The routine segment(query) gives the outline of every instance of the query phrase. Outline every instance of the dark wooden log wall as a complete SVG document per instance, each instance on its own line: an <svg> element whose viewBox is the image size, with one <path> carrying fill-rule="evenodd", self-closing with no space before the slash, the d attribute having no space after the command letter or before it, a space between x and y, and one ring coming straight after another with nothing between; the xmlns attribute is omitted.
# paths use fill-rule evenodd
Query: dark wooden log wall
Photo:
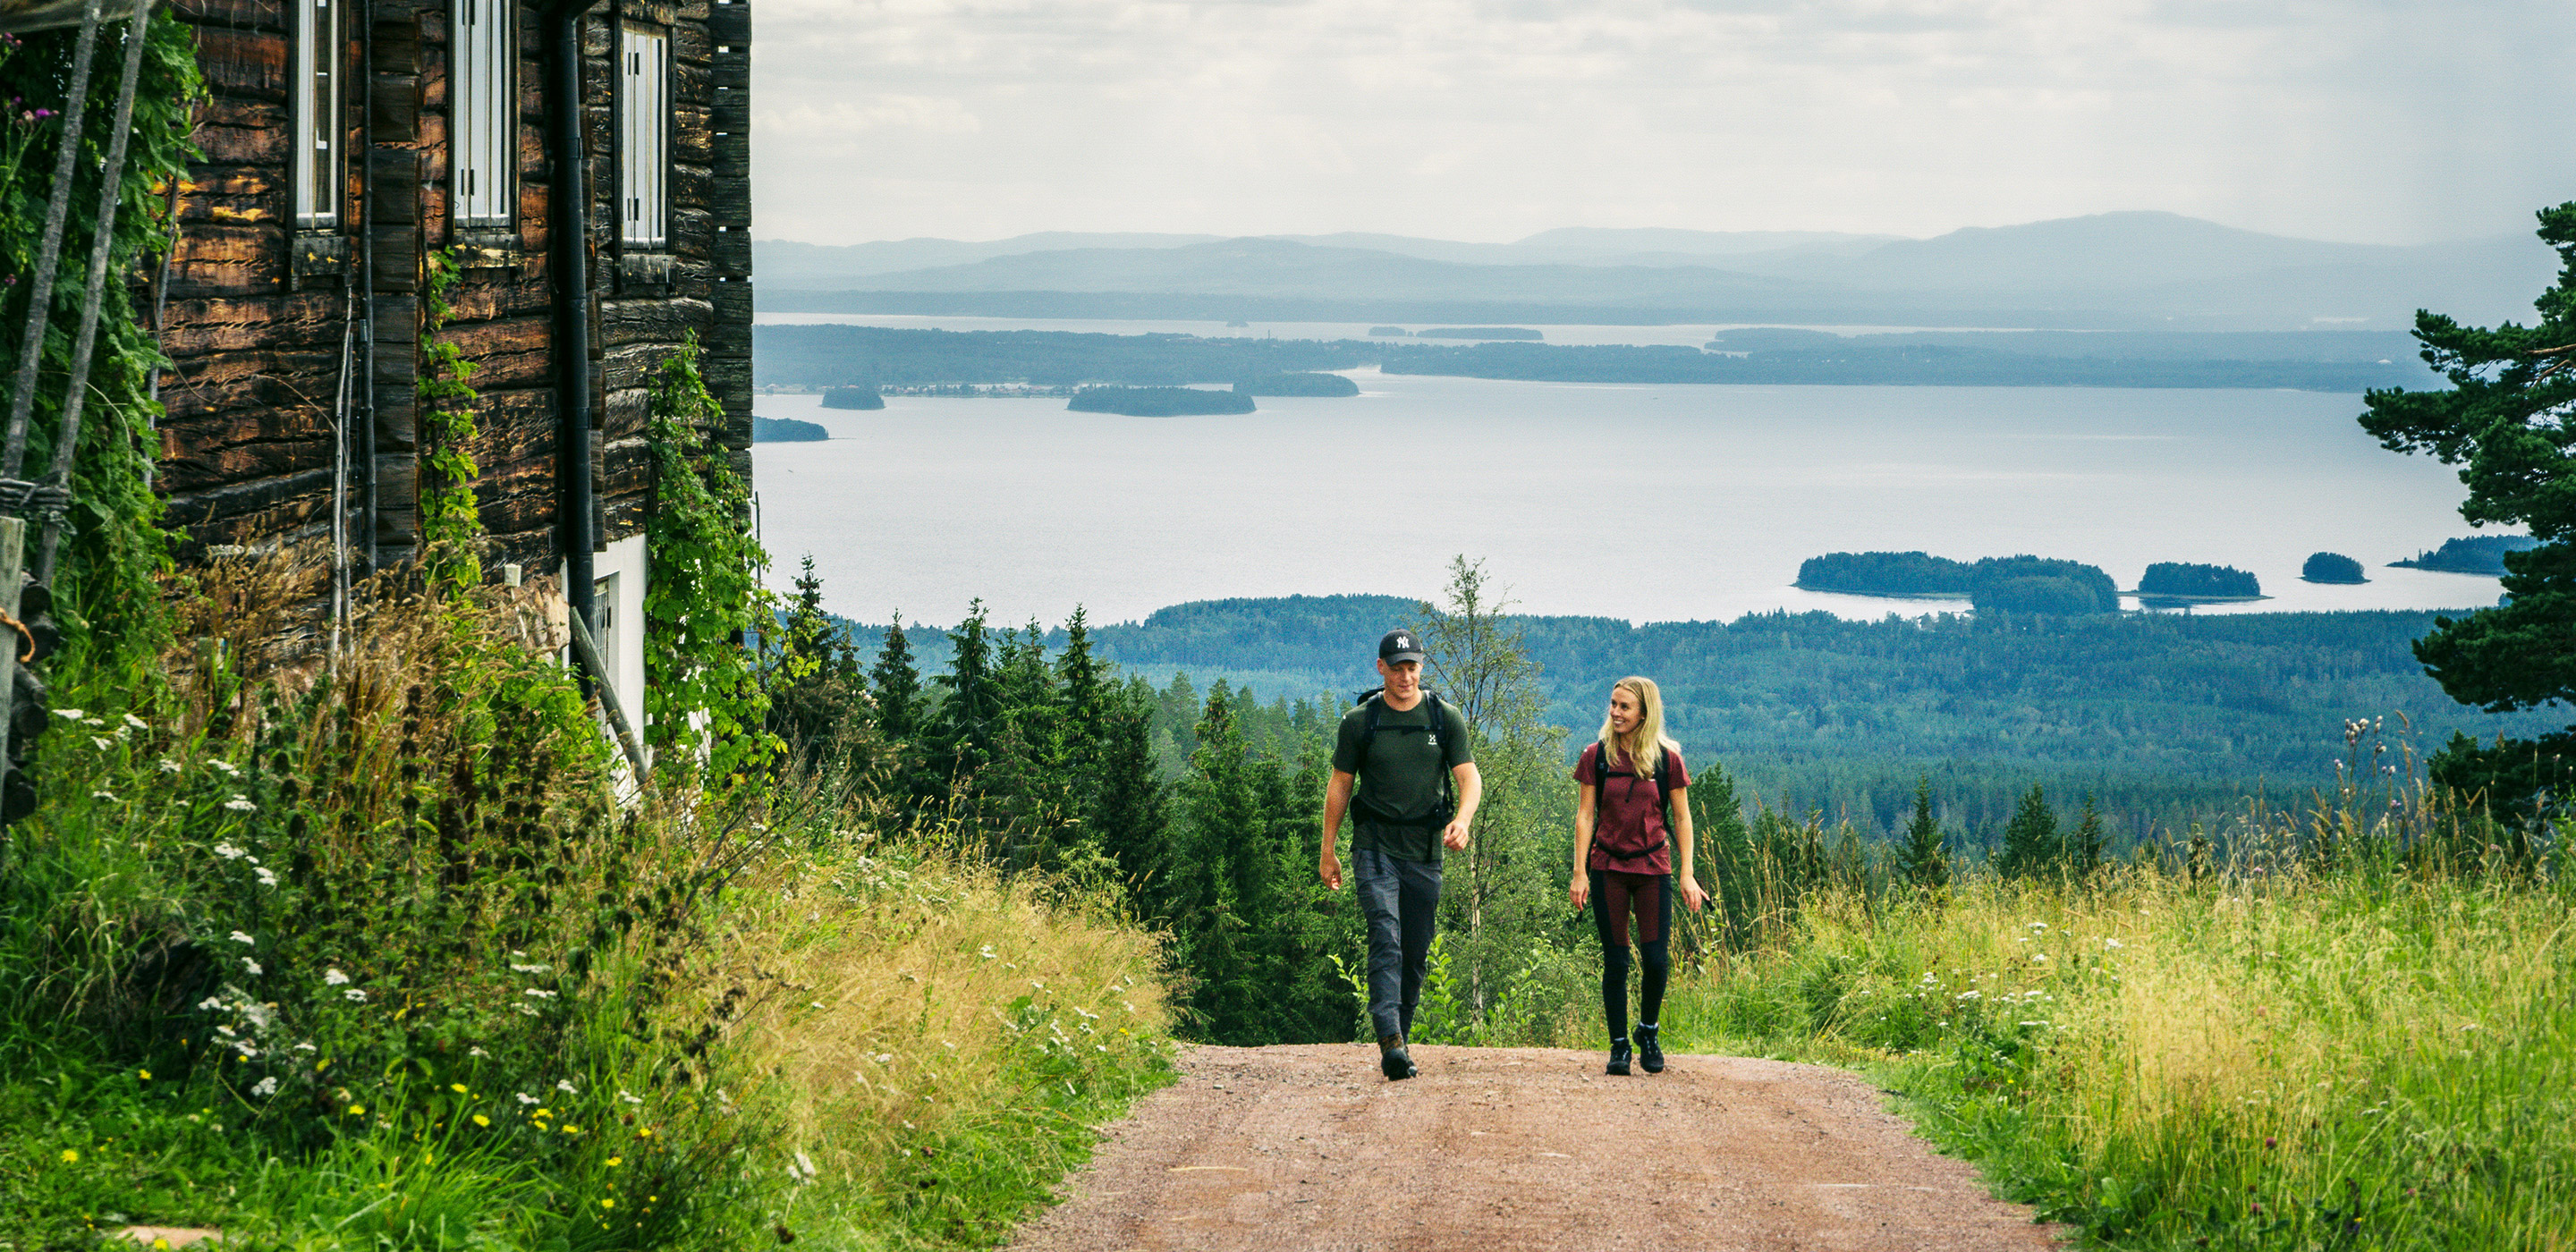
<svg viewBox="0 0 2576 1252"><path fill-rule="evenodd" d="M549 570L557 559L559 420L548 242L553 216L543 144L545 51L532 7L520 6L519 218L513 241L449 228L446 0L368 0L347 51L353 191L350 238L373 246L374 276L367 289L376 369L350 381L373 401L377 552L389 562L409 556L417 536L417 344L425 332L455 345L475 366L479 508L500 560ZM332 414L350 297L337 277L295 276L287 164L287 11L282 0L179 0L181 15L196 26L211 94L196 136L206 155L181 190L182 240L170 268L164 344L177 366L165 388L162 483L176 524L204 543L260 543L328 529L333 455ZM693 333L726 418L713 435L750 475L749 8L738 0L605 0L585 21L585 94L595 326L586 350L597 364L593 449L603 544L642 530L651 472L644 436L649 377ZM671 255L661 262L621 254L613 215L618 186L611 89L616 27L628 19L668 26L675 51ZM423 328L422 253L450 246L465 263L444 327ZM360 509L359 467L353 466L350 502Z"/></svg>

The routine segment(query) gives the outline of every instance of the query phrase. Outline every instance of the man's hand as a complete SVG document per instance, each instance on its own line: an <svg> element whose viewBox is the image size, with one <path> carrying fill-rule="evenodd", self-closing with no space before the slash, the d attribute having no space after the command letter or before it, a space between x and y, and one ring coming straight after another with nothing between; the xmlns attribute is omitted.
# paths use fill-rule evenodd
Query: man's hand
<svg viewBox="0 0 2576 1252"><path fill-rule="evenodd" d="M1341 865L1337 856L1332 852L1328 851L1321 854L1318 864L1319 878L1329 889L1337 890L1341 889L1343 877Z"/></svg>
<svg viewBox="0 0 2576 1252"><path fill-rule="evenodd" d="M1693 876L1686 874L1681 878L1679 886L1683 900L1689 911L1697 912L1709 898L1709 893L1702 889Z"/></svg>
<svg viewBox="0 0 2576 1252"><path fill-rule="evenodd" d="M1580 909L1588 904L1589 890L1588 873L1578 871L1572 877L1568 891L1568 898L1573 907Z"/></svg>
<svg viewBox="0 0 2576 1252"><path fill-rule="evenodd" d="M1442 839L1443 846L1450 851L1464 851L1469 845L1468 825L1464 819L1450 821L1444 829Z"/></svg>

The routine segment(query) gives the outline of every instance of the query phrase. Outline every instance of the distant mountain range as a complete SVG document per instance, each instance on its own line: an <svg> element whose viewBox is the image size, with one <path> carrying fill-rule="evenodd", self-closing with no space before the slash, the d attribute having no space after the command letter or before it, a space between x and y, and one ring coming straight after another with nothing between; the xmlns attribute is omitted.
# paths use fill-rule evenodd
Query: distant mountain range
<svg viewBox="0 0 2576 1252"><path fill-rule="evenodd" d="M1368 234L1227 238L1194 235L1045 233L987 242L918 239L836 246L781 242L755 243L762 308L777 311L1310 320L1414 319L1631 323L1687 321L2194 330L2404 329L2420 307L2479 322L2529 318L2531 299L2554 278L2555 254L2529 237L2407 247L2332 243L2261 234L2167 213L2128 212L1954 232L1925 240L1814 232L1562 229L1499 245Z"/></svg>

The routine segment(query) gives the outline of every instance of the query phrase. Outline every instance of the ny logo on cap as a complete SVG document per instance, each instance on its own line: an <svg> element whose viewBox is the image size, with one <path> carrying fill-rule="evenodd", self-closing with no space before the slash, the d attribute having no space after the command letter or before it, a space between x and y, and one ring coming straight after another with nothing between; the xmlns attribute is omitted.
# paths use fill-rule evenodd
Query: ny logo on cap
<svg viewBox="0 0 2576 1252"><path fill-rule="evenodd" d="M1398 635L1395 641L1396 646L1400 649L1410 649L1413 645L1409 637L1402 635Z"/></svg>

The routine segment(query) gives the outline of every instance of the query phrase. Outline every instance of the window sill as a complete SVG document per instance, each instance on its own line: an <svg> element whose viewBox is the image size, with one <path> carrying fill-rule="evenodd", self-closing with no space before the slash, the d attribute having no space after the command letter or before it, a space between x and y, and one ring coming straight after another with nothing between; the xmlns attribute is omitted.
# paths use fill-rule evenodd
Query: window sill
<svg viewBox="0 0 2576 1252"><path fill-rule="evenodd" d="M291 250L291 276L297 280L341 278L348 274L351 251L347 237L332 230L298 230L294 237Z"/></svg>
<svg viewBox="0 0 2576 1252"><path fill-rule="evenodd" d="M669 289L676 277L676 256L668 252L627 252L618 257L619 291L640 294L656 293Z"/></svg>
<svg viewBox="0 0 2576 1252"><path fill-rule="evenodd" d="M495 269L518 268L525 262L516 228L505 226L451 227L451 248L461 269Z"/></svg>

